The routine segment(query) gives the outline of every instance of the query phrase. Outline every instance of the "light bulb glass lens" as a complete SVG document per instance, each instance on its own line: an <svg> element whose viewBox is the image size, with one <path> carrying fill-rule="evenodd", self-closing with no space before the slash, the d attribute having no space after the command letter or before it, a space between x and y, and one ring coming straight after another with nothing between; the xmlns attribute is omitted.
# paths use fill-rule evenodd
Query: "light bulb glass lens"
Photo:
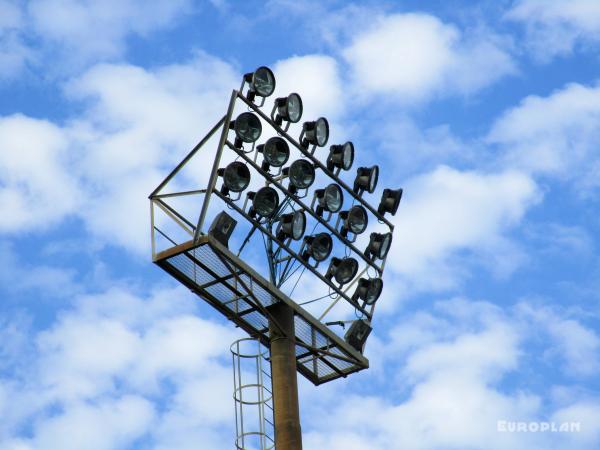
<svg viewBox="0 0 600 450"><path fill-rule="evenodd" d="M306 160L301 159L293 162L290 168L289 173L290 181L292 185L299 189L305 189L311 186L314 181L315 175L314 167Z"/></svg>
<svg viewBox="0 0 600 450"><path fill-rule="evenodd" d="M319 262L324 261L328 257L331 252L333 243L330 235L326 233L318 233L313 239L311 245L311 254L314 259Z"/></svg>
<svg viewBox="0 0 600 450"><path fill-rule="evenodd" d="M287 110L288 120L293 123L297 122L301 119L302 113L302 103L300 98L298 94L293 93L288 97L287 102Z"/></svg>
<svg viewBox="0 0 600 450"><path fill-rule="evenodd" d="M368 216L364 207L358 205L354 205L348 213L348 228L352 233L357 234L363 233L367 227L368 221Z"/></svg>
<svg viewBox="0 0 600 450"><path fill-rule="evenodd" d="M272 215L276 210L279 204L279 197L277 193L274 188L268 187L263 187L256 193L253 201L253 205L254 209L258 215L264 217L268 217Z"/></svg>
<svg viewBox="0 0 600 450"><path fill-rule="evenodd" d="M319 118L316 123L316 137L317 145L321 147L327 143L329 135L329 126L327 120L324 118Z"/></svg>
<svg viewBox="0 0 600 450"><path fill-rule="evenodd" d="M236 192L240 192L247 188L250 182L250 172L247 166L240 162L233 162L226 167L223 176L224 183L227 188L231 191Z"/></svg>
<svg viewBox="0 0 600 450"><path fill-rule="evenodd" d="M262 125L259 119L255 114L248 112L244 112L238 116L234 123L236 135L242 142L251 143L259 139L262 132Z"/></svg>
<svg viewBox="0 0 600 450"><path fill-rule="evenodd" d="M306 218L303 212L298 211L294 213L292 225L292 236L294 240L300 239L304 233L306 225Z"/></svg>
<svg viewBox="0 0 600 450"><path fill-rule="evenodd" d="M324 195L324 200L325 208L329 211L334 213L337 212L341 209L343 202L343 195L341 189L338 185L334 184L330 184L325 190Z"/></svg>
<svg viewBox="0 0 600 450"><path fill-rule="evenodd" d="M274 76L272 72L269 68L263 66L259 68L254 72L252 80L252 86L257 95L264 97L270 96L274 92L275 86L275 80Z"/></svg>
<svg viewBox="0 0 600 450"><path fill-rule="evenodd" d="M284 165L287 161L289 157L290 153L289 147L285 140L279 137L275 137L268 139L264 146L264 157L268 164L275 167L280 167Z"/></svg>

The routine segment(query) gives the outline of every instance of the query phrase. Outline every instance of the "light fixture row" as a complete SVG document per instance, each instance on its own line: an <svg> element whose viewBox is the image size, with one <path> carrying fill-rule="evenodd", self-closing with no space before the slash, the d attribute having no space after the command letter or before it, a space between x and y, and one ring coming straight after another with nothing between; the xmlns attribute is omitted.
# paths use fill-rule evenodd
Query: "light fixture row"
<svg viewBox="0 0 600 450"><path fill-rule="evenodd" d="M257 151L263 155L262 169L268 172L272 166L277 169L285 175L290 177L290 190L294 193L300 190L308 189L315 180L315 168L312 163L304 159L295 160L289 168L281 168L288 162L290 155L289 144L281 136L270 137L264 144L257 145ZM262 132L262 126L259 118L251 112L243 112L231 123L230 127L235 130L236 136L234 146L240 149L243 143L254 143L259 139ZM326 162L327 169L338 175L341 170L350 170L354 160L354 144L349 141L341 145L331 145ZM358 167L353 186L354 193L360 196L365 192L374 193L379 179L379 167L375 165L371 167ZM324 146L327 140L322 135L328 128L326 119L321 118L314 122L306 122L301 137L301 142L315 143ZM386 203L378 208L380 214L390 213L395 214L401 198L402 190L385 189ZM233 192L237 192L233 189L229 188Z"/></svg>

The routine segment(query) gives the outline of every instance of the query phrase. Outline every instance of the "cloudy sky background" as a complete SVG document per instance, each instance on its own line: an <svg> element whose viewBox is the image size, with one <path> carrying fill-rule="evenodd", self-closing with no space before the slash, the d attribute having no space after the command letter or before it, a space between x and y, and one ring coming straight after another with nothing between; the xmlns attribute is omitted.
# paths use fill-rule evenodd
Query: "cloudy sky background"
<svg viewBox="0 0 600 450"><path fill-rule="evenodd" d="M30 0L0 0L0 450L232 449L234 422L229 344L241 333L150 263L148 194L224 112L231 89L239 86L242 74L264 64L274 68L281 96L293 88L303 96L306 117L328 116L335 140L353 139L360 162L377 162L385 168L380 184L405 188L382 297L367 350L372 369L317 388L299 378L305 449L515 450L548 449L590 450L600 448L599 260L596 235L599 229L600 143L600 2L594 0L436 1L346 1ZM498 433L497 420L581 422L580 433Z"/></svg>

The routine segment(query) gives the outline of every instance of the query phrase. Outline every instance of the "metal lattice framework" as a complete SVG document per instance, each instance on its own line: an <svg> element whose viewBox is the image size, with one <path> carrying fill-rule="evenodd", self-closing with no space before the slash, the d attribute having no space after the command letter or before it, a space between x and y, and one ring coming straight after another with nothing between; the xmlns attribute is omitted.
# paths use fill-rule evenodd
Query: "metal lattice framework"
<svg viewBox="0 0 600 450"><path fill-rule="evenodd" d="M362 275L374 273L379 278L383 273L386 261L377 262L360 250L357 243L347 238L336 224L314 211L313 205L285 186L285 175L269 173L257 161L258 153L254 146L249 151L232 142L230 127L235 109L241 107L256 114L275 134L285 139L300 157L309 161L319 172L321 179L338 184L348 199L364 208L383 231L393 232L393 225L331 170L314 156L314 152L303 146L275 121L239 91L233 90L228 111L198 144L150 195L151 207L152 249L154 262L237 325L269 347L269 306L282 301L294 310L297 370L316 385L345 376L368 367L368 360L321 320L335 308L343 304L352 309L358 318L372 319L375 306L358 302L349 293ZM362 263L362 268L351 283L341 286L325 276L318 264L311 264L302 255L305 243L279 240L273 229L282 214L302 210L311 218L312 231L325 231L336 239L339 251L352 256ZM247 212L247 199L235 198L222 192L217 186L219 169L227 159L242 161L268 186L273 187L283 198L276 215L268 218L255 217ZM248 226L247 232L235 251L224 245L208 233L206 224L221 210L226 210ZM192 185L190 189L177 182L178 176L198 158L199 151L206 149L209 154L201 159L203 168L212 157L212 169L205 188ZM320 285L326 294L304 302L311 310L306 309L290 298L303 276L309 288ZM264 267L254 262L259 248L264 248ZM179 207L171 202L191 198L193 206ZM248 243L257 230L263 245ZM313 306L321 301L329 301L325 309L318 312ZM250 255L242 260L244 250ZM283 293L293 283L291 292ZM162 223L157 219L160 212Z"/></svg>

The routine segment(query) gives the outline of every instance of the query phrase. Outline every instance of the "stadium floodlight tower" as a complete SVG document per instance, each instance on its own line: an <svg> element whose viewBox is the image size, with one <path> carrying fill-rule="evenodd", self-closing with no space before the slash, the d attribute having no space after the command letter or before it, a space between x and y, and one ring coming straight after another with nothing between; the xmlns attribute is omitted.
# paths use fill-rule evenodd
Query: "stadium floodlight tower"
<svg viewBox="0 0 600 450"><path fill-rule="evenodd" d="M331 125L322 117L299 124L303 114L303 103L298 93L287 93L268 104L276 86L275 75L264 66L244 76L240 90L233 90L226 113L150 195L153 261L268 349L272 382L276 450L298 450L302 447L296 373L300 373L317 386L369 367L363 352L369 335L376 303L383 290L382 277L392 242L393 224L384 216L396 214L403 190L385 189L376 208L367 199L377 189L379 166L359 167L349 185L340 176L350 171L356 155L353 142L335 143L326 150Z"/></svg>

